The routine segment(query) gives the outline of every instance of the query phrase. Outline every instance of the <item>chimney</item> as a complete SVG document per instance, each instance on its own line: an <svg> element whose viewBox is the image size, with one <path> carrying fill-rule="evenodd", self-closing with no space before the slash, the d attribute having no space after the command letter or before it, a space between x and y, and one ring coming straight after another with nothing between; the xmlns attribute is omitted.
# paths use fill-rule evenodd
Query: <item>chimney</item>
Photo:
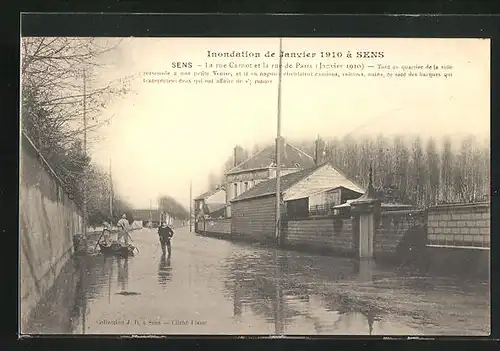
<svg viewBox="0 0 500 351"><path fill-rule="evenodd" d="M237 153L237 146L235 146L234 149L234 166L235 168L238 164Z"/></svg>
<svg viewBox="0 0 500 351"><path fill-rule="evenodd" d="M316 165L319 165L322 161L322 154L320 146L320 138L318 134L315 144L316 144L315 151L315 161Z"/></svg>

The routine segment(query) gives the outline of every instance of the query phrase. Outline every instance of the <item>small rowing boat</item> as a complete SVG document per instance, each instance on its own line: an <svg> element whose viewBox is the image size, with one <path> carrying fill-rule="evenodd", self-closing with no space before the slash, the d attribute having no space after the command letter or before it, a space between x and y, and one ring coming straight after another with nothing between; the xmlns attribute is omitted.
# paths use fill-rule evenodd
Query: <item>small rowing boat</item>
<svg viewBox="0 0 500 351"><path fill-rule="evenodd" d="M114 240L115 241L104 242L106 241L100 241L99 244L100 250L103 254L107 254L123 256L123 257L134 256L135 246L129 243L128 245Z"/></svg>

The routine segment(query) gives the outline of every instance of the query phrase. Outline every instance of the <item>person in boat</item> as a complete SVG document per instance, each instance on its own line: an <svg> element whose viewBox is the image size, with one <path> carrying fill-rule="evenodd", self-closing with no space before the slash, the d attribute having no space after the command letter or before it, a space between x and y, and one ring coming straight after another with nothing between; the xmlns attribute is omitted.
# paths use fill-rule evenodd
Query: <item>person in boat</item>
<svg viewBox="0 0 500 351"><path fill-rule="evenodd" d="M123 238L125 245L128 245L128 239L129 223L126 217L126 214L123 214L121 219L119 220L117 224L118 230L118 234L117 236L118 242L121 242L121 238L122 240Z"/></svg>
<svg viewBox="0 0 500 351"><path fill-rule="evenodd" d="M104 221L103 224L103 235L102 235L104 243L107 245L109 245L111 241L111 225L108 221Z"/></svg>
<svg viewBox="0 0 500 351"><path fill-rule="evenodd" d="M158 233L161 246L163 255L164 257L166 253L166 247L168 251L168 255L170 258L171 252L171 238L173 237L174 233L174 232L165 222L161 222L161 223L158 229Z"/></svg>

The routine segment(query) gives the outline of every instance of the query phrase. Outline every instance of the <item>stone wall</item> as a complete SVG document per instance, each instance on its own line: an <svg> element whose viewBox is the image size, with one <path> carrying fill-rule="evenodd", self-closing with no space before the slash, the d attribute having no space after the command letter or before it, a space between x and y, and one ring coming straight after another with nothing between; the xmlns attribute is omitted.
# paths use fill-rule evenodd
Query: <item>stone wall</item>
<svg viewBox="0 0 500 351"><path fill-rule="evenodd" d="M332 217L312 217L310 218L284 221L283 228L284 241L285 245L300 248L302 247L341 253L352 253L354 249L352 218Z"/></svg>
<svg viewBox="0 0 500 351"><path fill-rule="evenodd" d="M206 219L204 225L204 231L201 233L203 234L211 236L225 237L229 237L231 233L231 219Z"/></svg>
<svg viewBox="0 0 500 351"><path fill-rule="evenodd" d="M73 235L82 232L83 223L80 209L69 197L57 176L39 154L28 139L23 136L21 145L20 166L20 234L20 273L21 333L26 319L30 312L37 304L41 298L51 287L65 264L73 252Z"/></svg>
<svg viewBox="0 0 500 351"><path fill-rule="evenodd" d="M380 213L380 218L376 224L374 236L374 256L386 256L396 254L398 248L405 237L410 233L412 229L416 228L425 224L426 215L424 211L385 211ZM425 232L421 232L421 234L425 240Z"/></svg>
<svg viewBox="0 0 500 351"><path fill-rule="evenodd" d="M480 247L490 247L490 208L489 203L473 203L471 204L458 204L440 205L429 209L428 216L428 245L434 245Z"/></svg>

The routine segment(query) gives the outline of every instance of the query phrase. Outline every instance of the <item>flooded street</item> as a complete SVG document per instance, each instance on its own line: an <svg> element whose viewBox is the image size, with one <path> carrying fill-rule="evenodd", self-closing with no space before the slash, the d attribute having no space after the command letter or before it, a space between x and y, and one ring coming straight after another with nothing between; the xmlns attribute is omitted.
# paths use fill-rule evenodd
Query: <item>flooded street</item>
<svg viewBox="0 0 500 351"><path fill-rule="evenodd" d="M162 259L155 229L142 229L131 233L134 242L140 250L136 256L125 259L95 254L73 258L64 269L51 292L36 308L25 333L123 334L253 334L414 335L488 335L490 330L489 282L466 282L452 278L420 277L396 272L395 268L360 264L350 259L315 255L285 250L278 250L198 236L189 232L189 228L177 229L172 242L172 258Z"/></svg>

